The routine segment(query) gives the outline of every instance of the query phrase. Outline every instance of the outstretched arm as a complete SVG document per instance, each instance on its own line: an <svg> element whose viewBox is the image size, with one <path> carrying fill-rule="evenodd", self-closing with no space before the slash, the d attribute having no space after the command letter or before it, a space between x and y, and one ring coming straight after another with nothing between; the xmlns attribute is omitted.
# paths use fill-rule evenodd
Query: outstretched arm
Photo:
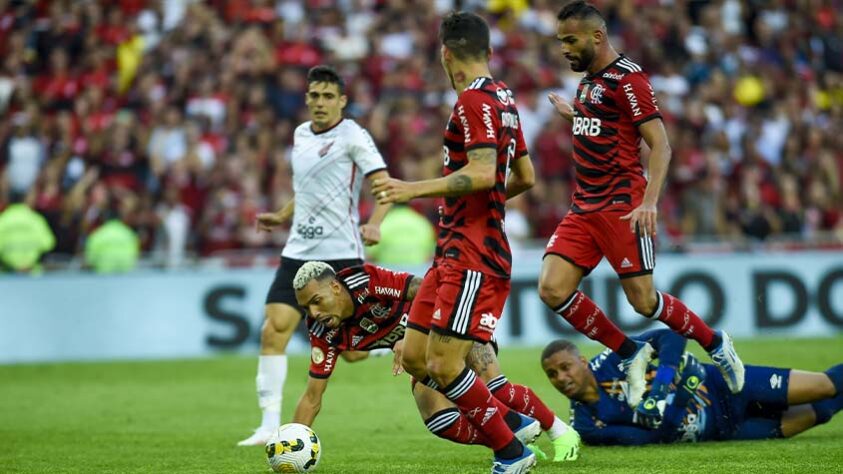
<svg viewBox="0 0 843 474"><path fill-rule="evenodd" d="M321 408L322 397L327 387L328 379L309 376L307 386L296 407L293 419L293 423L300 423L311 427Z"/></svg>
<svg viewBox="0 0 843 474"><path fill-rule="evenodd" d="M434 179L412 182L407 182L391 178L377 179L372 183L372 190L378 202L383 203L406 202L412 199L422 197L456 197L491 188L495 185L495 171L497 159L497 149L492 147L473 148L467 152L469 163L457 171L447 176Z"/></svg>

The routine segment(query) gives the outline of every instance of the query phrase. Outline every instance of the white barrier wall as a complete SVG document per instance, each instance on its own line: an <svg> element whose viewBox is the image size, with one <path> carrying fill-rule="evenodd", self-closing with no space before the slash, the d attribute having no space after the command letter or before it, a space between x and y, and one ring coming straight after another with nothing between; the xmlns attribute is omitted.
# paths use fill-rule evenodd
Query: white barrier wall
<svg viewBox="0 0 843 474"><path fill-rule="evenodd" d="M207 270L188 272L142 272L112 278L84 274L31 277L0 277L0 363L121 358L196 357L227 351L257 352L264 297L275 271L265 270ZM717 328L725 329L738 338L762 335L827 336L843 333L843 252L806 252L796 253L699 255L659 255L655 281L658 288L676 295ZM496 334L501 345L541 345L553 339L574 335L567 323L546 309L537 295L536 284L541 255L529 253L515 257L512 292ZM658 325L636 314L628 304L612 269L604 263L583 283L583 288L627 332L636 333ZM290 352L302 352L307 345L302 331L291 341Z"/></svg>

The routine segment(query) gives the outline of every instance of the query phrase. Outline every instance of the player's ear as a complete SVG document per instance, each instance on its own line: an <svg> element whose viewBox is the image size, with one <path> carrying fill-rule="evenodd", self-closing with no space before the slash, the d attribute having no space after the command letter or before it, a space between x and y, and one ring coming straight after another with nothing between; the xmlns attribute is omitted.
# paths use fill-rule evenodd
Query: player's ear
<svg viewBox="0 0 843 474"><path fill-rule="evenodd" d="M593 42L595 45L599 45L603 43L606 39L606 32L604 28L598 28L592 32L592 37Z"/></svg>

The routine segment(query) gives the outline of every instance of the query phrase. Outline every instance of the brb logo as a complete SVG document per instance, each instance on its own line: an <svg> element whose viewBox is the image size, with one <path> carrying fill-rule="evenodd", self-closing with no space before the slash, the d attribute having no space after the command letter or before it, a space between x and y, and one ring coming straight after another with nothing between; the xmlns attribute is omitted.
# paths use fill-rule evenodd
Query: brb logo
<svg viewBox="0 0 843 474"><path fill-rule="evenodd" d="M592 136L599 136L601 132L601 121L599 118L579 117L574 117L572 131L574 135Z"/></svg>
<svg viewBox="0 0 843 474"><path fill-rule="evenodd" d="M480 328L489 332L494 332L496 326L499 320L491 313L482 313L480 320Z"/></svg>

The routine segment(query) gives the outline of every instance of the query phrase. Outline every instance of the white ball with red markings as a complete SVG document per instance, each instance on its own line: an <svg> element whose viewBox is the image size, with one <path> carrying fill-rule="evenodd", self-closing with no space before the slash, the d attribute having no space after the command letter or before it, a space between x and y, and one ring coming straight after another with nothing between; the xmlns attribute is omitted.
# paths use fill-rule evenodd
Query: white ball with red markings
<svg viewBox="0 0 843 474"><path fill-rule="evenodd" d="M268 462L274 472L295 473L307 473L315 470L321 456L321 443L314 431L306 425L295 423L289 423L280 426L267 443L265 450Z"/></svg>

